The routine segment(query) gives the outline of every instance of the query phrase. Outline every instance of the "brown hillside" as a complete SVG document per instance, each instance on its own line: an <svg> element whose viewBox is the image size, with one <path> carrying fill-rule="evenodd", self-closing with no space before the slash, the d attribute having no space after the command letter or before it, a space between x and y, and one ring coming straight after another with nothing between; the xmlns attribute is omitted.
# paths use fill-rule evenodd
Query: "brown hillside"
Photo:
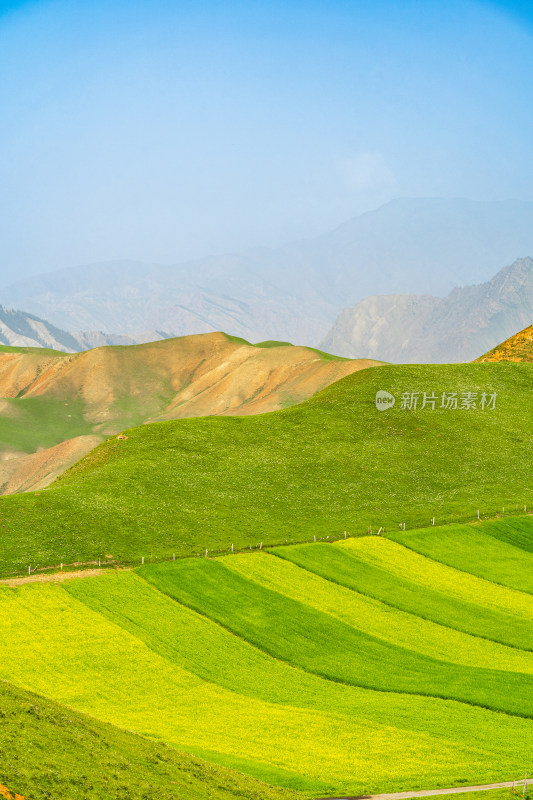
<svg viewBox="0 0 533 800"><path fill-rule="evenodd" d="M79 353L57 356L47 354L0 352L0 416L0 422L8 432L16 425L21 432L15 444L13 436L0 443L0 492L9 493L44 486L96 444L90 444L94 437L112 435L128 427L157 420L209 415L243 415L269 412L303 401L328 385L353 372L380 363L375 361L334 359L307 348L287 345L265 347L249 345L219 332L160 341L143 345L99 348ZM50 436L43 442L42 432L45 428ZM24 415L29 409L33 413L28 422ZM31 445L33 427L36 441Z"/></svg>
<svg viewBox="0 0 533 800"><path fill-rule="evenodd" d="M76 437L42 451L0 461L0 494L9 494L17 492L37 490L46 487L57 477L102 442L105 437L88 435Z"/></svg>
<svg viewBox="0 0 533 800"><path fill-rule="evenodd" d="M475 361L481 362L505 361L526 362L533 362L533 325L531 325L514 335Z"/></svg>

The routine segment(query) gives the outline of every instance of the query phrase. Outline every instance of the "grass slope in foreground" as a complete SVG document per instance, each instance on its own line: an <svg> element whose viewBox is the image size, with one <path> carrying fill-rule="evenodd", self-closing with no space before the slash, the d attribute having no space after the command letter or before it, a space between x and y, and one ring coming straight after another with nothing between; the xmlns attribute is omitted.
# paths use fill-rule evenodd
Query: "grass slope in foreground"
<svg viewBox="0 0 533 800"><path fill-rule="evenodd" d="M121 562L139 563L142 556L156 559L215 550L288 540L300 541L347 531L363 533L371 524L397 530L399 522L418 528L435 515L438 522L472 518L479 507L483 513L516 503L527 503L533 492L529 459L523 455L531 452L533 427L532 364L487 364L377 367L348 376L300 405L282 411L251 417L200 418L156 423L129 430L126 440L110 439L77 464L45 491L0 499L0 569L3 574L26 570L29 563L43 565L92 560L109 554ZM380 414L373 403L378 389L387 389L399 397L402 392L496 391L498 398L495 410L402 410L400 404Z"/></svg>
<svg viewBox="0 0 533 800"><path fill-rule="evenodd" d="M279 548L279 554L257 553L148 565L136 571L111 571L92 578L0 588L0 677L97 718L278 785L302 790L315 797L474 784L517 778L529 768L533 741L532 652L491 640L488 624L494 609L505 615L509 638L516 627L524 638L533 630L532 596L436 562L393 541L367 536L337 544ZM367 588L341 585L349 571L356 576L370 563L379 564L382 575L392 577L384 600L369 595ZM458 608L476 605L469 634L449 626L446 588ZM297 552L320 554L320 562L335 566L328 578L315 573L312 560L300 566L286 557ZM444 599L439 622L425 619L428 583L434 590L434 613L439 611L437 597ZM412 599L410 612L394 606L390 586ZM350 563L350 571L338 569L335 553Z"/></svg>
<svg viewBox="0 0 533 800"><path fill-rule="evenodd" d="M264 784L248 776L224 769L166 746L77 713L45 698L0 681L0 787L5 786L12 796L21 795L28 800L106 800L111 797L117 800L205 800L297 800L301 795Z"/></svg>

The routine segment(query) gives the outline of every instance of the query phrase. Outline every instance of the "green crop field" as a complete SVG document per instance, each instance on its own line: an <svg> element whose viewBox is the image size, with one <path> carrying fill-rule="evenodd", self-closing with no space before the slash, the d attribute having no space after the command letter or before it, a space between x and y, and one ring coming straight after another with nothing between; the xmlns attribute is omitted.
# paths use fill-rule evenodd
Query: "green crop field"
<svg viewBox="0 0 533 800"><path fill-rule="evenodd" d="M0 498L0 575L7 576L63 563L133 565L136 570L108 569L96 577L0 588L0 713L0 784L29 797L83 797L280 798L298 790L309 797L416 789L517 779L530 769L533 740L533 518L522 511L533 495L527 453L533 441L532 364L492 364L379 367L348 376L299 406L260 416L199 418L151 424L127 430L127 439L108 439L46 490ZM402 392L497 392L495 409L428 408L376 410L374 399L379 388L401 397ZM72 407L72 425L82 433L82 414ZM87 764L76 784L76 763ZM43 443L55 433L42 427ZM501 520L482 519L500 511Z"/></svg>
<svg viewBox="0 0 533 800"><path fill-rule="evenodd" d="M341 535L344 530L361 535L371 526L397 532L403 521L408 528L423 527L435 516L438 524L474 519L478 508L482 515L529 503L533 490L530 467L523 454L531 450L533 429L532 364L488 364L378 367L353 374L297 406L277 412L250 417L218 417L187 419L146 425L127 431L128 440L109 439L43 491L0 498L0 575L26 572L29 564L45 567L63 562L88 562L111 555L117 562L138 565L143 557L154 560L229 549L232 543L236 548ZM400 396L402 392L496 391L498 400L495 409L402 409L400 402L386 412L378 412L373 401L379 388Z"/></svg>
<svg viewBox="0 0 533 800"><path fill-rule="evenodd" d="M477 602L448 594L429 587L398 573L405 564L409 565L411 552L406 549L395 551L393 555L402 561L398 565L391 559L391 570L369 563L365 558L369 551L372 556L375 551L374 543L377 538L382 551L394 546L394 542L376 537L363 537L346 542L348 546L338 545L331 547L325 544L288 546L275 551L278 555L291 561L330 580L367 595L403 611L416 614L441 625L508 645L533 650L533 628L526 614L531 610L530 597L507 590L507 601L513 605L512 612L488 606L496 589L503 594L505 590L487 582L487 586L478 588L481 593L486 588L487 602L482 604L478 601L484 594L477 594ZM461 583L473 577L457 571L454 587L452 575L448 572L441 574L446 568L427 559L425 579L449 582L458 594ZM358 549L350 547L352 542L363 545Z"/></svg>
<svg viewBox="0 0 533 800"><path fill-rule="evenodd" d="M508 519L505 525L496 524L491 521L487 521L483 527L484 532L504 542L510 543L530 553L533 553L533 530L527 519L522 518L514 520Z"/></svg>
<svg viewBox="0 0 533 800"><path fill-rule="evenodd" d="M10 727L0 726L0 753L9 753L10 772L0 769L0 783L33 797L46 797L45 789L60 787L52 796L81 798L88 783L96 787L90 797L102 798L134 777L145 790L116 797L152 797L154 769L162 763L160 797L172 797L172 781L188 790L176 789L176 797L201 798L200 781L208 781L205 797L279 797L292 789L311 797L441 787L517 779L530 769L533 738L533 654L525 646L533 638L533 608L530 595L414 552L427 537L429 548L437 530L402 532L405 544L370 535L340 542L278 547L262 552L145 565L137 570L109 570L96 577L12 587L0 584L0 671ZM71 712L74 716L72 732L60 729L43 778L37 778L36 765L44 744L30 749L31 759L24 761L25 742L51 735ZM492 557L509 564L517 547L491 535L499 550L489 551L484 568L496 570ZM76 758L88 758L92 754L76 794L67 792ZM447 560L459 561L464 542L458 535L447 540ZM13 734L22 713L27 714L20 741ZM270 795L251 779L279 786ZM177 751L216 763L214 769ZM41 695L32 700L13 686ZM249 777L224 772L218 767L230 767ZM99 761L111 767L106 782ZM456 624L462 618L468 621L468 633ZM27 711L28 703L45 711Z"/></svg>
<svg viewBox="0 0 533 800"><path fill-rule="evenodd" d="M416 532L403 532L391 534L391 538L432 559L505 586L533 594L533 555L530 551L529 541L533 539L533 518L525 517L509 518L494 523L486 521L477 525L451 525L436 529L430 528Z"/></svg>

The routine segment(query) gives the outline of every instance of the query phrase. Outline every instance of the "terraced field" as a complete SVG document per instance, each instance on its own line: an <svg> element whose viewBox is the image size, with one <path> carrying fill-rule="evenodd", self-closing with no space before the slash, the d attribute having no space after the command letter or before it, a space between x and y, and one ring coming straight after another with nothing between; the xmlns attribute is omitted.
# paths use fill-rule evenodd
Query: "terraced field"
<svg viewBox="0 0 533 800"><path fill-rule="evenodd" d="M437 546L438 530L401 532L402 543L371 535L334 544L287 545L270 551L151 564L136 571L113 571L91 578L16 587L0 586L0 678L96 718L279 786L303 791L310 797L484 783L517 778L529 769L533 742L533 603L529 594L498 579L512 574L524 587L530 570L527 552L480 528L474 529L479 553L483 536L495 545L477 570L486 576L452 566L461 563L464 542L456 526L439 531L449 565L422 552ZM523 537L533 526L532 517L523 517L517 527ZM505 529L510 537L507 519L489 527Z"/></svg>

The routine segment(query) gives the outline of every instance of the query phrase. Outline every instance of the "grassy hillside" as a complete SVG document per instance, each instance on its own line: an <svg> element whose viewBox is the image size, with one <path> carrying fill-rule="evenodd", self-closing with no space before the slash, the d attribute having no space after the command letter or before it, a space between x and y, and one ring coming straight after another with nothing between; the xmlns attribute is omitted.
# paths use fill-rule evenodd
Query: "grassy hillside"
<svg viewBox="0 0 533 800"><path fill-rule="evenodd" d="M46 800L52 797L56 800L106 800L111 797L121 800L179 800L290 800L299 798L296 793L268 786L248 777L179 752L161 743L156 743L77 713L45 698L19 689L5 682L0 682L0 797L20 795L28 800Z"/></svg>
<svg viewBox="0 0 533 800"><path fill-rule="evenodd" d="M147 565L135 571L114 570L92 578L0 588L0 678L146 738L138 738L76 716L72 727L59 732L57 749L50 750L49 775L69 775L70 764L85 751L93 756L83 774L101 790L100 761L125 785L151 786L151 764L162 773L160 797L172 796L168 781L191 788L189 796L180 787L174 796L195 798L196 784L189 775L207 782L204 797L230 798L239 780L157 746L160 741L282 787L298 789L313 797L448 786L519 778L528 767L533 739L533 652L525 648L533 640L533 607L531 595L465 572L415 552L411 545L433 537L433 532L402 532L405 544L371 535L332 544L318 543L259 552ZM0 750L7 739L13 770L0 783L34 797L20 778L33 775L22 754L38 734L54 735L52 722L71 713L33 700L46 714L28 714L22 737L12 737L13 728L0 727ZM499 560L509 564L517 547L485 534L499 549L485 558L488 571L497 573ZM276 797L242 778L240 797ZM449 560L461 559L462 543L458 537L448 540ZM369 566L380 572L380 581L366 581ZM117 764L130 763L128 772Z"/></svg>
<svg viewBox="0 0 533 800"><path fill-rule="evenodd" d="M434 366L385 366L354 373L298 406L270 414L245 417L198 418L150 424L126 431L126 439L109 439L42 492L0 499L0 573L28 570L28 566L91 561L108 556L125 563L202 553L204 549L228 551L232 543L237 547L341 535L344 530L358 534L384 526L387 531L424 526L435 516L437 524L474 518L479 508L482 515L529 503L533 495L530 464L523 454L531 451L533 427L532 364L479 364ZM380 388L399 396L405 392L497 392L496 409L401 409L400 399L390 410L378 412L373 399Z"/></svg>
<svg viewBox="0 0 533 800"><path fill-rule="evenodd" d="M530 325L490 351L478 359L479 362L502 361L529 362L533 362L533 325Z"/></svg>
<svg viewBox="0 0 533 800"><path fill-rule="evenodd" d="M220 333L165 340L138 346L104 347L76 354L56 354L52 351L18 348L0 350L0 430L0 456L13 458L50 448L66 440L87 435L109 436L126 428L153 420L209 415L262 413L293 405L353 371L378 363L366 360L354 361L333 357L308 348L291 346L285 343L263 343L257 346ZM70 466L57 451L53 453L40 453L36 469L51 461L54 468ZM8 475L0 462L0 482L5 492L19 488L10 463ZM30 465L26 463L20 489L27 489Z"/></svg>

